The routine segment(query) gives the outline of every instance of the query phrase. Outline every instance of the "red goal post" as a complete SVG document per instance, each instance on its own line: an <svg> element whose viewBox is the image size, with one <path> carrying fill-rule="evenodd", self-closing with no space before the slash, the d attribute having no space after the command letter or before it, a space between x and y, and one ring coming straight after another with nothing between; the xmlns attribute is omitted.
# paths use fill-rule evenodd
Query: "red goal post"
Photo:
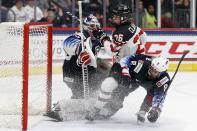
<svg viewBox="0 0 197 131"><path fill-rule="evenodd" d="M21 128L23 130L27 130L28 126L28 118L29 114L37 114L42 112L51 111L51 106L52 68L52 23L41 23L39 22L31 23L9 22L7 23L1 23L0 26L1 31L0 38L1 39L0 44L0 85L1 87L0 92L4 91L8 95L0 95L1 102L0 103L5 106L5 109L0 109L0 115L5 113L5 114L17 116L16 123L21 119L20 125L14 126L13 128ZM5 125L8 123L12 124L12 122L9 122L2 124L3 119L0 118L0 123L1 125ZM40 55L32 56L32 52L35 52ZM35 101L39 101L38 104L33 105ZM13 80L15 84L10 84ZM13 98L17 101L12 100L8 100ZM8 127L11 128L13 127L9 125ZM15 105L20 107L14 107ZM41 106L45 105L45 107ZM32 100L28 99L31 98Z"/></svg>
<svg viewBox="0 0 197 131"><path fill-rule="evenodd" d="M23 75L23 91L22 114L23 112L22 117L23 130L27 130L28 114L28 85L29 67L29 62L28 64L29 58L29 33L31 29L29 28L32 26L38 27L42 27L44 26L49 28L47 28L48 32L48 47L47 54L48 52L47 67L47 99L47 106L46 104L47 111L50 111L51 109L51 95L52 77L52 24L48 23L28 23L24 25L24 38L23 59L23 70L24 68Z"/></svg>

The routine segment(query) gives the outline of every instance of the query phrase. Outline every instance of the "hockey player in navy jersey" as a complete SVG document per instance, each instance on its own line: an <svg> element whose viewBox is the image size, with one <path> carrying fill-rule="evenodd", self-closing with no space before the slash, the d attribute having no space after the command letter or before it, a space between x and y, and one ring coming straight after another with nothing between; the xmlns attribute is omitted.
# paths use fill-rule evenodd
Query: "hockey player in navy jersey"
<svg viewBox="0 0 197 131"><path fill-rule="evenodd" d="M86 116L86 119L91 120L100 119L104 119L114 115L117 111L123 107L123 102L125 97L135 90L141 85L147 92L143 102L137 115L137 120L141 122L145 122L145 116L148 112L147 119L151 122L156 122L161 112L165 97L165 91L170 83L170 78L167 72L168 64L168 59L160 56L156 57L152 57L145 55L132 55L121 59L119 63L114 64L111 70L110 75L107 79L109 80L102 83L102 84L98 99L94 106Z"/></svg>

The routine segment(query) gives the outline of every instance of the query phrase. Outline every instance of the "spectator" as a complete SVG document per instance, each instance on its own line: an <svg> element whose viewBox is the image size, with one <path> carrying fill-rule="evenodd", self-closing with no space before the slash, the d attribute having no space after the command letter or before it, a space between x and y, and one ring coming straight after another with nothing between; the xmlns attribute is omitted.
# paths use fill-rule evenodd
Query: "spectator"
<svg viewBox="0 0 197 131"><path fill-rule="evenodd" d="M101 26L102 28L104 23L103 22L104 16L99 12L101 11L96 10L98 11L95 11L95 15L99 22L100 24L101 22Z"/></svg>
<svg viewBox="0 0 197 131"><path fill-rule="evenodd" d="M72 0L53 0L59 4L64 8L69 11L71 11L72 5ZM50 2L51 6L54 6L53 2ZM77 1L74 2L77 3Z"/></svg>
<svg viewBox="0 0 197 131"><path fill-rule="evenodd" d="M36 4L42 11L45 18L47 15L47 9L51 6L49 4L49 0L37 0L36 3Z"/></svg>
<svg viewBox="0 0 197 131"><path fill-rule="evenodd" d="M148 9L146 13L146 14L143 19L143 25L146 25L143 27L148 28L156 28L157 27L156 23L155 10L154 6L153 5L149 5L148 8Z"/></svg>
<svg viewBox="0 0 197 131"><path fill-rule="evenodd" d="M14 6L15 2L14 4L15 0L2 0L2 4L1 5L7 8L12 8L10 7Z"/></svg>
<svg viewBox="0 0 197 131"><path fill-rule="evenodd" d="M48 10L47 9L49 8L49 0L37 0L37 4L40 9L44 12Z"/></svg>
<svg viewBox="0 0 197 131"><path fill-rule="evenodd" d="M143 25L147 22L145 20L143 21L144 16L145 18L145 12L143 2L140 0L138 2L139 19L139 27L145 27L145 25Z"/></svg>
<svg viewBox="0 0 197 131"><path fill-rule="evenodd" d="M173 8L173 3L174 5L173 0L161 0L161 4L162 8L161 9L163 15L165 12L171 12L172 14Z"/></svg>
<svg viewBox="0 0 197 131"><path fill-rule="evenodd" d="M51 22L52 23L54 27L64 27L65 25L64 26L64 22L62 18L63 17L58 16L56 10L53 8L49 8L47 11L47 16L42 18L40 18L42 19L38 21L41 22Z"/></svg>
<svg viewBox="0 0 197 131"><path fill-rule="evenodd" d="M27 21L28 14L26 13L24 9L22 0L16 0L15 3L15 5L10 9L13 11L9 11L8 14L8 21L13 22L23 22Z"/></svg>
<svg viewBox="0 0 197 131"><path fill-rule="evenodd" d="M161 27L164 28L174 28L175 26L174 22L172 18L172 14L170 12L166 12L162 15L161 20Z"/></svg>
<svg viewBox="0 0 197 131"><path fill-rule="evenodd" d="M38 7L35 5L35 0L27 0L27 4L24 9L25 9L25 12L28 13L29 17L26 19L29 21L35 21L39 20L44 16L42 10ZM36 14L34 13L36 10ZM34 16L35 15L37 16Z"/></svg>
<svg viewBox="0 0 197 131"><path fill-rule="evenodd" d="M52 3L50 4L50 8L52 8L56 10L57 15L61 16L62 18L63 14L63 10L56 5Z"/></svg>
<svg viewBox="0 0 197 131"><path fill-rule="evenodd" d="M8 8L7 8L3 6L1 6L0 9L1 15L0 22L6 22L8 18L7 19L8 15Z"/></svg>
<svg viewBox="0 0 197 131"><path fill-rule="evenodd" d="M179 0L181 1L176 1L175 10L176 13L175 14L176 27L186 28L190 27L190 9L189 11L190 4L189 0Z"/></svg>
<svg viewBox="0 0 197 131"><path fill-rule="evenodd" d="M1 18L0 22L4 22L8 21L8 12L10 7L11 9L12 5L13 7L15 3L13 2L16 0L0 0L1 1L0 4L1 16L0 20Z"/></svg>
<svg viewBox="0 0 197 131"><path fill-rule="evenodd" d="M176 8L179 9L189 9L190 5L190 1L188 0L179 0L181 1L177 1L176 4Z"/></svg>

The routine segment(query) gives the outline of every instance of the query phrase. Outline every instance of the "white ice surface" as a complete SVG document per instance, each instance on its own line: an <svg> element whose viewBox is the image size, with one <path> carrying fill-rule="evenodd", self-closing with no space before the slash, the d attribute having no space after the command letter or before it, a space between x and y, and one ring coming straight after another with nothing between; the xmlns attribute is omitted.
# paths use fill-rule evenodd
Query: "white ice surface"
<svg viewBox="0 0 197 131"><path fill-rule="evenodd" d="M135 114L138 110L143 99L145 95L145 89L141 88L130 94L126 99L124 103L124 107L114 116L111 119L103 121L96 121L92 122L82 121L71 121L57 122L47 121L50 119L45 118L41 121L29 129L31 131L197 131L197 84L196 86L197 80L197 72L189 73L185 73L179 72L175 78L169 90L164 104L163 111L160 117L157 122L153 124L146 121L143 125L138 125L136 121L136 116ZM71 94L69 90L62 81L62 75L53 75L53 103L63 98L69 98ZM9 130L1 128L0 130L4 131ZM169 74L172 75L172 73Z"/></svg>

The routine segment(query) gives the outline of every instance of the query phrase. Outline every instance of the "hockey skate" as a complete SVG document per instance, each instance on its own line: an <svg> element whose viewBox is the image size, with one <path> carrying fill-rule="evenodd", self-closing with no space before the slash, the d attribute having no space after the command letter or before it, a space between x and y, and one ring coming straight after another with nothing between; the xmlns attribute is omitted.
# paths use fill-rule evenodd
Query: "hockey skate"
<svg viewBox="0 0 197 131"><path fill-rule="evenodd" d="M53 119L56 121L63 121L63 118L61 118L59 113L60 111L60 107L59 109L58 103L54 104L53 105L53 109L55 109L51 111L44 114L42 115Z"/></svg>
<svg viewBox="0 0 197 131"><path fill-rule="evenodd" d="M60 116L58 112L54 111L50 111L52 112L48 112L42 115L50 118L51 118L58 122L60 121L64 121L63 120Z"/></svg>
<svg viewBox="0 0 197 131"><path fill-rule="evenodd" d="M91 111L87 111L85 118L87 120L92 121L97 119L97 117L99 114L100 109L94 107Z"/></svg>
<svg viewBox="0 0 197 131"><path fill-rule="evenodd" d="M142 110L141 110L136 114L137 116L137 122L138 124L146 122L145 121L145 116L146 112Z"/></svg>

